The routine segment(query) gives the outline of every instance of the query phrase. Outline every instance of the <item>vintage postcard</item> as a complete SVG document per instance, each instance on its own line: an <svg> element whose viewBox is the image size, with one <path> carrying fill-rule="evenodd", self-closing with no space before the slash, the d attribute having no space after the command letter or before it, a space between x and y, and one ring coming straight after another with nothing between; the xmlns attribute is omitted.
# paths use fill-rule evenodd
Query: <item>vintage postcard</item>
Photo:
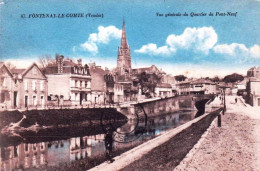
<svg viewBox="0 0 260 171"><path fill-rule="evenodd" d="M151 1L141 0L23 0L0 0L0 167L0 171L25 170L158 170L215 170L260 170L260 0L225 1L221 0L155 0Z"/></svg>

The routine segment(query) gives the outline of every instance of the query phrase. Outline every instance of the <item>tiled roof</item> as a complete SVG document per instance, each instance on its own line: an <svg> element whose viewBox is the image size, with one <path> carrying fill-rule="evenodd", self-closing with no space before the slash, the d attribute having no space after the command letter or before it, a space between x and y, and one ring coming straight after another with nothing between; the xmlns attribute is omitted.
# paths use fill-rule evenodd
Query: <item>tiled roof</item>
<svg viewBox="0 0 260 171"><path fill-rule="evenodd" d="M155 87L164 88L172 88L171 84L167 83L162 83L160 84L159 84Z"/></svg>
<svg viewBox="0 0 260 171"><path fill-rule="evenodd" d="M78 65L76 63L71 60L66 60L66 58L63 62L63 65L66 66L73 66Z"/></svg>
<svg viewBox="0 0 260 171"><path fill-rule="evenodd" d="M90 67L89 70L90 70L90 74L97 73L98 74L105 75L106 73L102 68L98 67Z"/></svg>

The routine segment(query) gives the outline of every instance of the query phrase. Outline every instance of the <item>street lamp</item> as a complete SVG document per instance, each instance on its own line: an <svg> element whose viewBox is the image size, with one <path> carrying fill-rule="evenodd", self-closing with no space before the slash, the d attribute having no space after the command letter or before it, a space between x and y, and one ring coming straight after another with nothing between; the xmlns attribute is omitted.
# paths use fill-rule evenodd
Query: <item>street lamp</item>
<svg viewBox="0 0 260 171"><path fill-rule="evenodd" d="M226 104L225 95L225 91L227 87L225 86L221 86L218 88L222 89L224 98L224 112L226 111ZM223 113L223 114L224 114L224 113Z"/></svg>

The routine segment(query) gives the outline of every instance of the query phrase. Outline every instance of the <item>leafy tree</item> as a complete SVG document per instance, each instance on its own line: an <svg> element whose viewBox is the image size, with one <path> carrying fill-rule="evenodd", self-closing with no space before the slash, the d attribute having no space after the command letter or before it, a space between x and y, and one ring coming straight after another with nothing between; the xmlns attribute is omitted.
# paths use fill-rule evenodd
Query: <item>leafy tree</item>
<svg viewBox="0 0 260 171"><path fill-rule="evenodd" d="M214 82L219 82L220 80L221 79L217 76L216 76L211 80Z"/></svg>
<svg viewBox="0 0 260 171"><path fill-rule="evenodd" d="M233 74L225 76L223 80L224 82L229 83L233 83L239 81L243 81L244 79L245 78L241 75L236 73L233 73Z"/></svg>
<svg viewBox="0 0 260 171"><path fill-rule="evenodd" d="M174 77L176 81L185 81L187 77L183 75L178 75Z"/></svg>
<svg viewBox="0 0 260 171"><path fill-rule="evenodd" d="M140 73L142 74L137 75L137 77L139 81L140 87L141 85L141 90L142 94L148 96L146 97L151 97L151 93L154 93L155 92L155 88L161 81L161 76L154 73L152 74L148 74L145 72Z"/></svg>

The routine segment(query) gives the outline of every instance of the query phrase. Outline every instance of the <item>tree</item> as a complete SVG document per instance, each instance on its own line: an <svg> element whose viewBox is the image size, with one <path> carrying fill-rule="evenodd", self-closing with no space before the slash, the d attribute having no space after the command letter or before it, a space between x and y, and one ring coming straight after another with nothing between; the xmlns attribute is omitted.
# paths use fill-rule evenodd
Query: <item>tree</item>
<svg viewBox="0 0 260 171"><path fill-rule="evenodd" d="M224 82L228 83L232 83L240 81L243 81L244 79L245 78L241 75L236 73L233 73L233 74L225 76L223 80Z"/></svg>
<svg viewBox="0 0 260 171"><path fill-rule="evenodd" d="M183 75L178 75L173 77L176 79L174 80L179 81L185 81L187 77Z"/></svg>
<svg viewBox="0 0 260 171"><path fill-rule="evenodd" d="M137 77L139 81L141 88L142 94L148 96L146 97L151 97L151 94L154 93L155 89L155 88L161 81L161 76L154 73L152 74L147 74L146 72L142 72L142 73L137 75Z"/></svg>
<svg viewBox="0 0 260 171"><path fill-rule="evenodd" d="M216 76L211 80L214 82L219 82L220 80L221 79L217 76Z"/></svg>
<svg viewBox="0 0 260 171"><path fill-rule="evenodd" d="M42 55L44 56L39 56L38 63L39 61L39 67L43 70L41 71L45 72L46 67L50 64L54 62L54 59L49 55Z"/></svg>

